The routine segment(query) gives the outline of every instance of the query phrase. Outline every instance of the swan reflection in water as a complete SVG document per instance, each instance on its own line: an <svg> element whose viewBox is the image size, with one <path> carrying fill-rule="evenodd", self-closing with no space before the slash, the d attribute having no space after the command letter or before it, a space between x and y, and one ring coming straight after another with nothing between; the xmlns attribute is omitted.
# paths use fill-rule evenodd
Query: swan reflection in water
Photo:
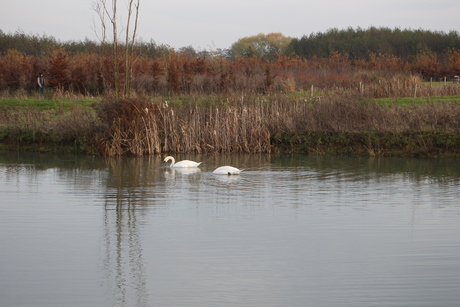
<svg viewBox="0 0 460 307"><path fill-rule="evenodd" d="M173 168L165 167L163 171L164 171L165 184L169 185L171 184L175 185L178 181L185 181L190 183L199 181L201 177L201 169L199 168Z"/></svg>
<svg viewBox="0 0 460 307"><path fill-rule="evenodd" d="M201 173L201 169L199 168L164 168L164 173L166 178L174 178L176 174L187 175Z"/></svg>
<svg viewBox="0 0 460 307"><path fill-rule="evenodd" d="M237 176L221 175L217 175L213 177L219 182L226 183L234 183L239 181L243 178L241 176Z"/></svg>

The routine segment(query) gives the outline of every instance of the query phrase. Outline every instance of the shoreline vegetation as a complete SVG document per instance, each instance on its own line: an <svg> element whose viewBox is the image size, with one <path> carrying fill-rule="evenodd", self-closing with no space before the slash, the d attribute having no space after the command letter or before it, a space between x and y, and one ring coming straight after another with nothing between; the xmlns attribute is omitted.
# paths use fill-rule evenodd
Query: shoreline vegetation
<svg viewBox="0 0 460 307"><path fill-rule="evenodd" d="M178 50L147 43L118 44L85 42L79 43L61 43L46 37L29 37L21 33L7 34L0 31L0 149L66 152L113 156L129 155L134 156L175 153L272 153L285 152L326 155L393 156L416 157L460 157L460 35L456 32L448 33L370 28L344 31L332 30L326 33L291 39L275 33L242 39L227 50L197 52L190 47ZM37 72L45 74L45 89L43 93L36 93ZM276 45L281 40L283 47Z"/></svg>
<svg viewBox="0 0 460 307"><path fill-rule="evenodd" d="M411 157L460 157L460 85L451 83L435 85L425 82L407 86L408 96L388 98L367 98L360 87L354 89L339 89L314 92L303 92L219 95L180 95L161 97L111 98L100 98L64 97L46 100L26 98L16 99L0 99L0 149L8 150L48 152L66 152L113 156L137 156L172 153L299 153L321 155L388 156ZM416 87L421 98L412 96ZM381 86L383 91L389 91Z"/></svg>

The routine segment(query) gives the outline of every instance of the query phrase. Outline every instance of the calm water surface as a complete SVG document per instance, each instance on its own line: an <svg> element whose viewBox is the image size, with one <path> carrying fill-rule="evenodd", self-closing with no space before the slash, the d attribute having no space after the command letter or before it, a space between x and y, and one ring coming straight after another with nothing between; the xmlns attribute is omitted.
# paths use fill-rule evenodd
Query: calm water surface
<svg viewBox="0 0 460 307"><path fill-rule="evenodd" d="M161 157L113 159L81 156L0 153L0 306L344 306L456 306L460 299L460 160L379 159L336 157L234 155L226 156L182 156L177 159L190 159L205 162L197 172L172 170L163 166ZM211 171L220 165L232 165L245 170L240 176L214 176Z"/></svg>

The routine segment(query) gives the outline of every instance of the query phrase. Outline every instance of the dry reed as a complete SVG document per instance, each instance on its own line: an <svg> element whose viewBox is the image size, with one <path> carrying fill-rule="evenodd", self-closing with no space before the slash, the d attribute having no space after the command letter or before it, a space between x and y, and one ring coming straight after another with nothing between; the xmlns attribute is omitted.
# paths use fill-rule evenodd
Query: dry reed
<svg viewBox="0 0 460 307"><path fill-rule="evenodd" d="M320 100L300 98L294 99L284 95L271 95L269 96L232 96L215 102L216 97L207 97L215 101L192 102L176 104L145 102L146 100L131 100L114 103L119 108L110 119L111 127L108 155L119 155L127 153L138 156L146 154L157 154L169 152L180 153L228 153L232 152L247 153L268 153L272 151L273 138L279 133L346 133L360 131L368 131L382 133L412 132L433 130L438 131L456 131L460 129L460 105L445 103L438 105L422 104L409 107L397 106L381 106L375 103L359 101L359 97L337 96L324 97ZM125 113L128 108L133 113Z"/></svg>

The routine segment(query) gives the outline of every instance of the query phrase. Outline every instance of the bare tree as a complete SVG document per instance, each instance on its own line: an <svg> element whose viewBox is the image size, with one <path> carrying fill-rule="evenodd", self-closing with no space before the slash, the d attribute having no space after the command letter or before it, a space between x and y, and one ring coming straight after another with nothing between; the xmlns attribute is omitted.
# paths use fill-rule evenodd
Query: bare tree
<svg viewBox="0 0 460 307"><path fill-rule="evenodd" d="M92 7L92 8L96 13L98 17L101 24L101 34L98 33L96 22L94 19L92 22L92 27L98 39L100 40L101 44L105 44L106 42L106 23L105 12L103 8L102 1L100 2L93 2Z"/></svg>
<svg viewBox="0 0 460 307"><path fill-rule="evenodd" d="M124 85L124 91L125 95L129 95L132 91L133 75L133 65L135 54L134 45L135 47L135 39L137 32L139 14L139 10L140 0L136 0L136 4L133 0L130 0L128 8L128 17L126 30L125 53L125 57L126 77ZM135 14L134 28L131 34L130 30L131 19L133 7L134 3Z"/></svg>
<svg viewBox="0 0 460 307"><path fill-rule="evenodd" d="M117 0L111 0L109 5L106 0L97 0L93 5L93 9L97 14L101 23L102 30L101 41L104 46L106 39L107 19L112 27L112 53L114 93L116 97L132 95L133 71L132 67L135 59L135 44L137 32L139 16L139 10L140 0L129 0L127 10L127 20L126 25L121 32L125 31L125 37L124 54L121 54L120 47L119 36L123 33L119 33L118 20L121 14L118 10ZM124 74L120 74L123 69Z"/></svg>

